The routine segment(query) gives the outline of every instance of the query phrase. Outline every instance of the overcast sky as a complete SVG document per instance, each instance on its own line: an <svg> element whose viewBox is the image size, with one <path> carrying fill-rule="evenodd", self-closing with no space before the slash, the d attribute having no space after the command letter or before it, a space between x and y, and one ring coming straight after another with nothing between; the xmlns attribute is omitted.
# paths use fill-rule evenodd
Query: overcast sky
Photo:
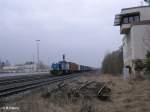
<svg viewBox="0 0 150 112"><path fill-rule="evenodd" d="M119 33L119 27L113 27L114 15L120 12L122 8L125 8L133 6L139 6L141 0L0 0L0 59L4 60L8 59L12 64L21 63L29 60L33 60L33 55L36 60L36 44L35 40L40 39L40 59L47 64L58 61L62 59L62 53L66 54L67 60L76 62L80 64L88 65L92 66L99 67L103 58L106 53L117 49L121 44L121 37Z"/></svg>

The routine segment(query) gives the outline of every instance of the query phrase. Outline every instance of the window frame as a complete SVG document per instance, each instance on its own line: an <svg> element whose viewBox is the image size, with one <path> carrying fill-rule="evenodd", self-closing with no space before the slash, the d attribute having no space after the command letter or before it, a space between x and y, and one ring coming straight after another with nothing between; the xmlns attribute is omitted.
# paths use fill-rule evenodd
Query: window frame
<svg viewBox="0 0 150 112"><path fill-rule="evenodd" d="M121 24L131 24L136 22L140 22L140 14L134 14L130 15L126 15L122 17ZM130 19L131 18L134 20L130 21ZM128 19L126 22L123 20ZM137 18L138 18L138 19L137 20Z"/></svg>

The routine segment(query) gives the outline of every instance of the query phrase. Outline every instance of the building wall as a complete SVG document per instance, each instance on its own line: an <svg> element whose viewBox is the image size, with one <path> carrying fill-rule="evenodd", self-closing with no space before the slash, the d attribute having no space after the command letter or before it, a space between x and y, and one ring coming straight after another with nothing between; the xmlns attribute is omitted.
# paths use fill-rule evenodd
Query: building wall
<svg viewBox="0 0 150 112"><path fill-rule="evenodd" d="M144 6L143 7L131 8L123 9L121 12L121 14L125 14L139 12L140 14L140 24L121 24L121 33L124 34L123 45L124 62L124 66L130 66L132 70L133 73L135 73L134 66L136 65L134 64L135 60L144 60L146 55L147 51L150 50L150 24L148 23L141 23L143 22L141 21L150 20L150 7Z"/></svg>
<svg viewBox="0 0 150 112"><path fill-rule="evenodd" d="M141 59L145 59L145 56L147 52L147 50L150 50L150 25L136 25L132 26L130 33L131 31L131 43L132 47L131 45L132 49L132 60Z"/></svg>
<svg viewBox="0 0 150 112"><path fill-rule="evenodd" d="M125 36L124 34L123 43L123 54L124 62L125 66L127 66L131 65L132 57L132 53L131 40L130 34L126 34Z"/></svg>
<svg viewBox="0 0 150 112"><path fill-rule="evenodd" d="M149 24L147 25L134 25L132 26L130 31L129 33L124 35L123 42L123 48L124 64L125 68L126 66L130 66L132 70L132 73L136 74L135 70L134 69L135 63L134 65L135 60L139 60L137 59L144 60L146 58L146 54L149 49L150 51L150 26Z"/></svg>

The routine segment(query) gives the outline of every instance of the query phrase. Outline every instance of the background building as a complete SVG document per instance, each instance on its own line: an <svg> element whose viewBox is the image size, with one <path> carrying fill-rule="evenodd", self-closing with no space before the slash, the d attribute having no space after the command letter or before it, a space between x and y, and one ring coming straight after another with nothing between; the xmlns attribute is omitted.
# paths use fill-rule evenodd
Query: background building
<svg viewBox="0 0 150 112"><path fill-rule="evenodd" d="M12 65L8 65L3 63L0 64L0 73L27 73L42 72L49 72L50 69L49 66L46 65L40 61L39 64L39 65L36 64L32 61L28 61L23 64ZM38 72L36 68L38 67L36 66L39 66L38 70Z"/></svg>

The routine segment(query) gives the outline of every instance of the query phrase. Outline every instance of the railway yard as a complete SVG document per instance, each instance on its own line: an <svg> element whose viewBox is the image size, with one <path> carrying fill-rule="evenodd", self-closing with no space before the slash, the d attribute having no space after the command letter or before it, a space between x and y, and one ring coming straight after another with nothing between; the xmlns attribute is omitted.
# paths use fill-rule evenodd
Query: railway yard
<svg viewBox="0 0 150 112"><path fill-rule="evenodd" d="M1 53L0 58L0 112L150 112L150 30L150 0L139 0L137 3L131 0L108 0L104 1L96 0L45 0L28 0L24 1L14 0L5 0L0 3L0 17L1 15L0 22L1 25L0 30L1 43L0 49ZM111 25L120 27L118 33L118 28L114 29ZM60 57L62 53L62 58Z"/></svg>
<svg viewBox="0 0 150 112"><path fill-rule="evenodd" d="M100 75L100 73L96 71L91 71L93 72L77 73L70 75L54 77L47 75L43 75L41 78L41 75L34 77L34 76L26 78L19 80L20 77L12 79L7 81L3 79L0 84L1 106L0 111L6 112L9 111L3 108L5 107L17 107L17 109L8 110L11 112L127 112L125 111L134 112L150 112L150 79L146 78L131 80L124 80L122 76L104 75ZM18 96L13 94L19 93ZM31 91L27 93L23 91ZM3 100L4 95L6 97ZM12 100L7 99L13 99Z"/></svg>

